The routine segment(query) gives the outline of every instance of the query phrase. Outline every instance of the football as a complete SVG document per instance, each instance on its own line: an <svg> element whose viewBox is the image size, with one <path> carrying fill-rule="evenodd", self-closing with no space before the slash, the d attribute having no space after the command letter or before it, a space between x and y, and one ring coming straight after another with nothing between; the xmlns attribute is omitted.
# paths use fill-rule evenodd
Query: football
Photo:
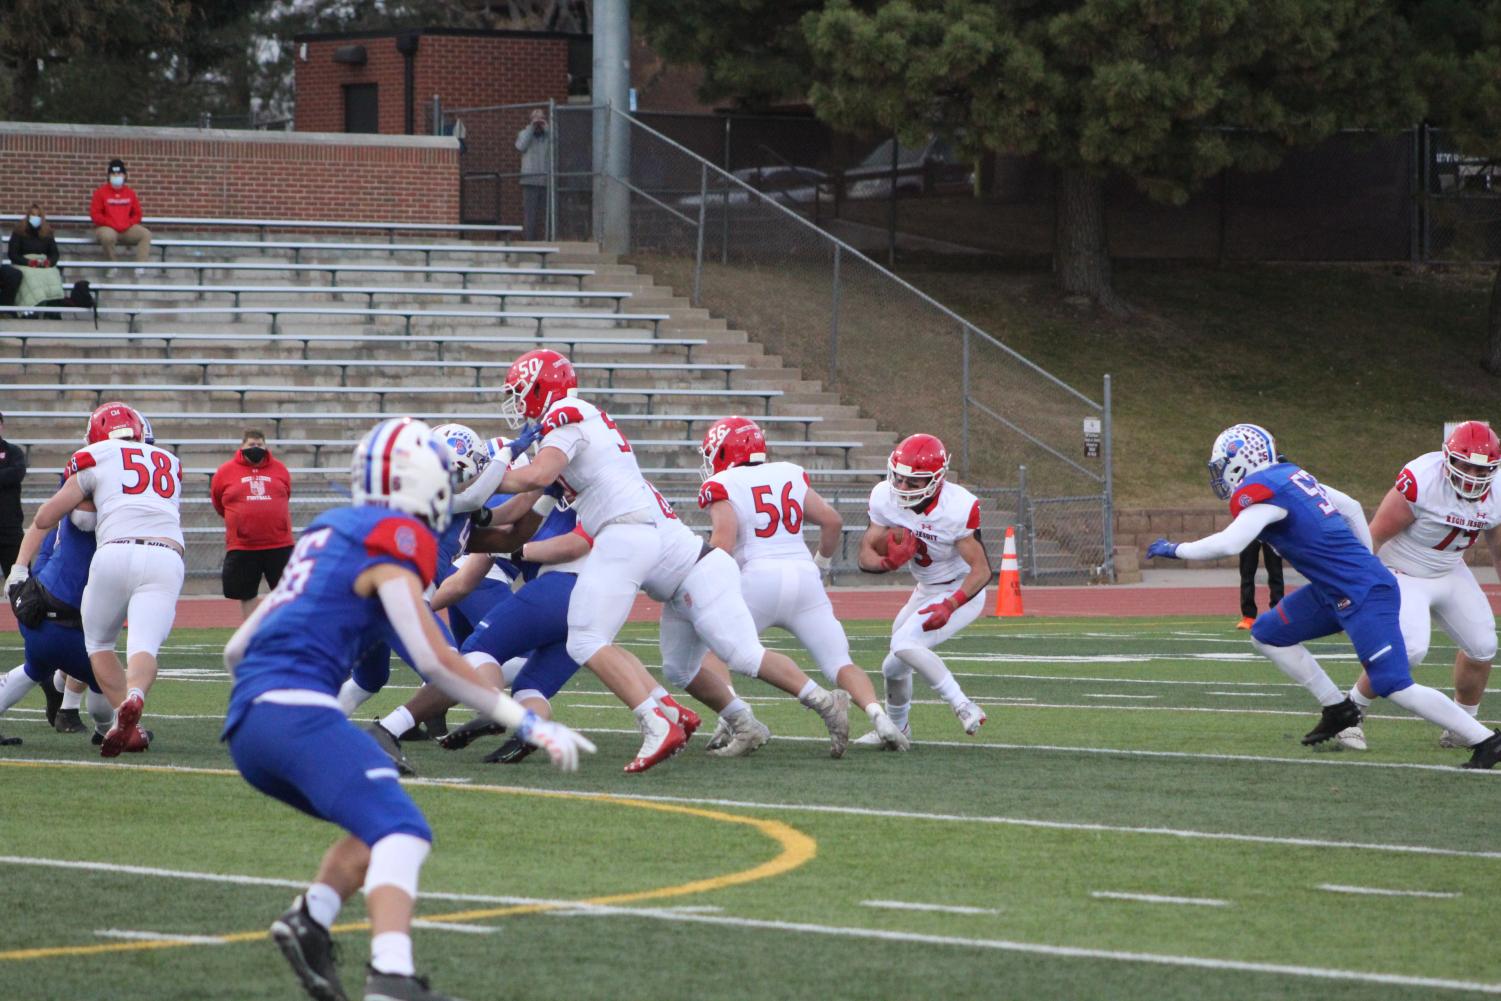
<svg viewBox="0 0 1501 1001"><path fill-rule="evenodd" d="M876 541L874 545L875 551L882 556L886 556L888 544L893 541L900 543L905 535L905 530L900 527L893 527L888 529L887 534Z"/></svg>

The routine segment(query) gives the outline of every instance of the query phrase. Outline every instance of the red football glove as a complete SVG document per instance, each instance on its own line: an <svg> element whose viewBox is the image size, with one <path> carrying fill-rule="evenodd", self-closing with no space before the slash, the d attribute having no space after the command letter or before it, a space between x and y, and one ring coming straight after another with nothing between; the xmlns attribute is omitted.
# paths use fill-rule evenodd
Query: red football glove
<svg viewBox="0 0 1501 1001"><path fill-rule="evenodd" d="M880 566L883 571L892 571L902 566L914 556L917 550L918 540L913 532L895 528L887 537L887 552L881 561ZM898 537L897 532L902 533Z"/></svg>
<svg viewBox="0 0 1501 1001"><path fill-rule="evenodd" d="M923 624L923 631L936 631L947 625L953 612L967 601L968 597L961 588L940 602L929 605L919 609L918 614L924 614L928 615Z"/></svg>

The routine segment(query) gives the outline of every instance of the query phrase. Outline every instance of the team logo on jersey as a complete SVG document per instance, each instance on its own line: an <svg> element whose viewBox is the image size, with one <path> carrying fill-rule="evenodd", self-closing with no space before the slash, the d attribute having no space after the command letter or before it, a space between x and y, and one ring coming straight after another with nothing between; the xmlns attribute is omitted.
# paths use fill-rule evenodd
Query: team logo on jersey
<svg viewBox="0 0 1501 1001"><path fill-rule="evenodd" d="M1253 502L1253 498L1248 494L1242 494L1239 498L1238 503L1241 508L1249 507Z"/></svg>
<svg viewBox="0 0 1501 1001"><path fill-rule="evenodd" d="M405 556L412 557L416 555L417 549L417 538L415 532L408 526L399 526L395 532L394 539L398 551Z"/></svg>

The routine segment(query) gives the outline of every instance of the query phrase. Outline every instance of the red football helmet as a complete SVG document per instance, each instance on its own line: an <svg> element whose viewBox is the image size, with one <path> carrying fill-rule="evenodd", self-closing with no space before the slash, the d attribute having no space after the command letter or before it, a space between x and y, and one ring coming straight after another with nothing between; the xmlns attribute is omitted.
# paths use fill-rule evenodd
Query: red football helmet
<svg viewBox="0 0 1501 1001"><path fill-rule="evenodd" d="M1479 421L1467 421L1456 427L1445 442L1442 449L1450 482L1462 498L1473 500L1482 498L1488 493L1501 465L1501 440L1487 424Z"/></svg>
<svg viewBox="0 0 1501 1001"><path fill-rule="evenodd" d="M766 461L766 442L764 432L753 420L740 416L731 416L717 421L709 427L701 446L703 461L701 468L703 478L707 480L711 475L732 467Z"/></svg>
<svg viewBox="0 0 1501 1001"><path fill-rule="evenodd" d="M144 440L144 431L141 415L131 407L121 402L110 402L99 406L90 417L87 435L88 445L109 439Z"/></svg>
<svg viewBox="0 0 1501 1001"><path fill-rule="evenodd" d="M939 493L949 465L949 456L942 442L933 435L919 433L910 436L900 442L888 459L888 483L897 502L903 506L917 508Z"/></svg>
<svg viewBox="0 0 1501 1001"><path fill-rule="evenodd" d="M541 417L552 404L577 388L577 377L569 360L561 353L548 349L536 349L521 355L510 368L503 384L501 414L513 428L521 427L527 420Z"/></svg>

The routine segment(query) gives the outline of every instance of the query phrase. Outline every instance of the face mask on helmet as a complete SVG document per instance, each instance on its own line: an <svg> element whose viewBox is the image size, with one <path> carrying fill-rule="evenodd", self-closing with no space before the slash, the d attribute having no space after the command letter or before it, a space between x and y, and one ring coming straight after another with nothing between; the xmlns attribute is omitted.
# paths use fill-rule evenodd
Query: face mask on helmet
<svg viewBox="0 0 1501 1001"><path fill-rule="evenodd" d="M548 349L539 349L522 354L511 366L502 387L501 415L511 428L519 428L528 420L540 418L551 405L577 387L576 376L569 360L559 353Z"/></svg>
<svg viewBox="0 0 1501 1001"><path fill-rule="evenodd" d="M921 508L937 495L941 488L949 465L948 455L941 441L932 435L918 434L904 439L891 454L888 460L887 482L894 498L899 505L910 508Z"/></svg>
<svg viewBox="0 0 1501 1001"><path fill-rule="evenodd" d="M1228 500L1250 474L1276 463L1276 445L1270 433L1257 425L1241 424L1228 428L1220 434L1213 445L1208 466L1209 485L1219 499Z"/></svg>
<svg viewBox="0 0 1501 1001"><path fill-rule="evenodd" d="M461 489L466 486L489 466L490 458L486 445L473 430L461 424L449 423L433 428L433 434L445 443L452 457L455 485Z"/></svg>
<svg viewBox="0 0 1501 1001"><path fill-rule="evenodd" d="M759 426L747 418L736 416L717 421L708 430L700 447L702 479L706 480L730 467L766 462L766 445L764 433Z"/></svg>

